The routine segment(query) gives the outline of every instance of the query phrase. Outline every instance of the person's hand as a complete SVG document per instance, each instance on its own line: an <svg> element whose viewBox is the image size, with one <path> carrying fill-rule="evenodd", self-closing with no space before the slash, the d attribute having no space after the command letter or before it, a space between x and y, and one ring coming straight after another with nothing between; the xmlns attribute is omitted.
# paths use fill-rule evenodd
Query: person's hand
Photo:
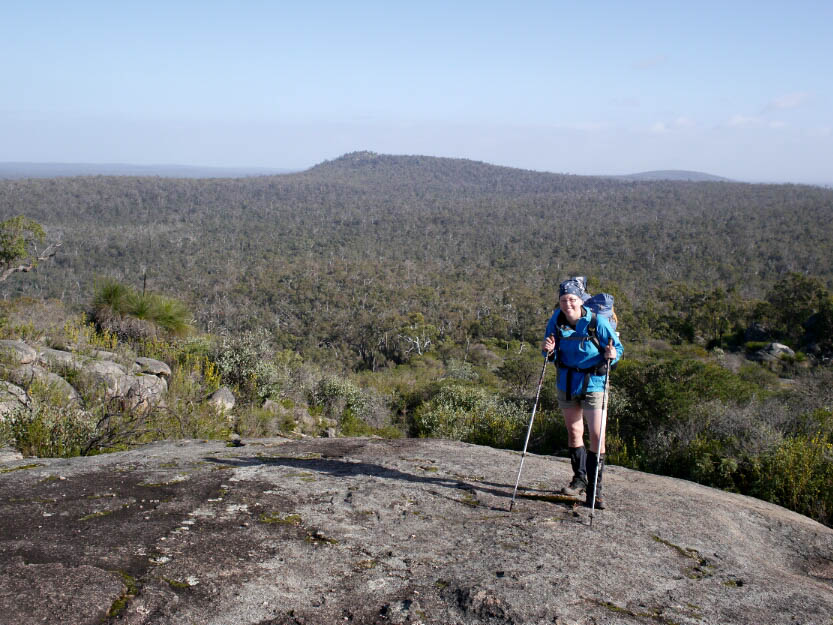
<svg viewBox="0 0 833 625"><path fill-rule="evenodd" d="M549 353L553 351L555 347L555 337L551 335L546 338L543 344L542 349Z"/></svg>
<svg viewBox="0 0 833 625"><path fill-rule="evenodd" d="M614 360L618 355L612 339L610 339L608 344L605 350L605 358L609 360Z"/></svg>

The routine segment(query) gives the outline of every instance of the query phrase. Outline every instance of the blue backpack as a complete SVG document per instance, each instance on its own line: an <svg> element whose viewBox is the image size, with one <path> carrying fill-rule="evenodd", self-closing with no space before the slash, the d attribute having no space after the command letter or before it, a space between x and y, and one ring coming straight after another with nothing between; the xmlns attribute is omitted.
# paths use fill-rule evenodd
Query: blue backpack
<svg viewBox="0 0 833 625"><path fill-rule="evenodd" d="M604 317L609 323L612 329L616 331L618 321L614 309L614 299L612 295L605 293L600 293L590 297L584 301L584 306L599 316Z"/></svg>

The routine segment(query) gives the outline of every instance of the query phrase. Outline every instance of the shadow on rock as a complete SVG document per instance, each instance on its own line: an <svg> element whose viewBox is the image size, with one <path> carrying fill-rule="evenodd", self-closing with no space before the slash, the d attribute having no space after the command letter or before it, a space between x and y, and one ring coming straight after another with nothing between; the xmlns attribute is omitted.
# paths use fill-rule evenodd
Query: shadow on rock
<svg viewBox="0 0 833 625"><path fill-rule="evenodd" d="M364 462L354 462L330 458L302 458L271 456L260 456L256 457L224 458L205 457L206 462L235 467L270 466L279 466L325 473L335 477L341 477L361 475L419 483L471 491L477 490L504 499L511 500L513 485L485 482L479 482L475 485L459 479L416 475L376 464ZM550 492L525 488L526 493L519 492L517 498L555 503L574 504L576 500L558 495L544 494ZM491 508L498 511L504 508Z"/></svg>

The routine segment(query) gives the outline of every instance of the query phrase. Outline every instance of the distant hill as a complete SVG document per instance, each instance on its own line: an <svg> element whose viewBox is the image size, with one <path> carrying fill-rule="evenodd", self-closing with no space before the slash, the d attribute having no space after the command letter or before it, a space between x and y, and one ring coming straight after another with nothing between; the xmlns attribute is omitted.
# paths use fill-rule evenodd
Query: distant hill
<svg viewBox="0 0 833 625"><path fill-rule="evenodd" d="M657 170L613 177L626 180L643 181L678 181L701 182L717 182L721 181L730 182L730 179L701 172L682 170Z"/></svg>
<svg viewBox="0 0 833 625"><path fill-rule="evenodd" d="M110 176L145 176L175 178L236 178L289 173L295 170L285 169L249 167L210 167L163 164L145 165L114 163L41 163L19 162L1 162L0 167L0 179L43 178L105 175Z"/></svg>
<svg viewBox="0 0 833 625"><path fill-rule="evenodd" d="M569 175L499 166L475 160L415 155L389 155L366 151L360 151L347 154L333 160L325 161L302 173L303 178L357 185L366 185L375 188L393 186L404 192L423 194L430 192L442 192L457 195L464 193L475 196L490 195L523 195L616 187L621 186L614 180L604 177Z"/></svg>
<svg viewBox="0 0 833 625"><path fill-rule="evenodd" d="M417 180L424 183L426 174L430 175L430 182L451 184L491 191L513 188L526 191L572 187L599 187L604 180L639 181L724 182L734 182L727 178L701 172L681 170L658 170L617 176L595 175L572 175L521 169L495 165L475 160L412 155L388 155L365 151L346 154L336 159L319 164L306 171L319 175L360 177L363 181L387 176L404 183Z"/></svg>

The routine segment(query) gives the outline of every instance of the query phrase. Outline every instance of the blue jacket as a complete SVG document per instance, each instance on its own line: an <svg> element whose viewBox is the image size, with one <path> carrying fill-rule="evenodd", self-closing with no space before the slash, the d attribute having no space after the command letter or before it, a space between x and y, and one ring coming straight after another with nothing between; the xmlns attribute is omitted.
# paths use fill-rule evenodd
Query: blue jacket
<svg viewBox="0 0 833 625"><path fill-rule="evenodd" d="M604 362L604 356L589 338L581 341L582 337L589 337L588 327L592 319L593 312L583 306L583 316L577 320L575 331L565 324L559 329L556 324L561 310L557 308L547 325L545 337L555 334L558 350L556 361L558 365L557 386L559 390L566 392L569 378L569 393L573 396L581 396L585 381L585 374L574 370L594 369ZM612 339L618 355L611 364L618 362L622 357L624 350L618 336L604 316L597 315L596 335L602 348ZM590 373L587 382L586 392L603 392L605 375Z"/></svg>

